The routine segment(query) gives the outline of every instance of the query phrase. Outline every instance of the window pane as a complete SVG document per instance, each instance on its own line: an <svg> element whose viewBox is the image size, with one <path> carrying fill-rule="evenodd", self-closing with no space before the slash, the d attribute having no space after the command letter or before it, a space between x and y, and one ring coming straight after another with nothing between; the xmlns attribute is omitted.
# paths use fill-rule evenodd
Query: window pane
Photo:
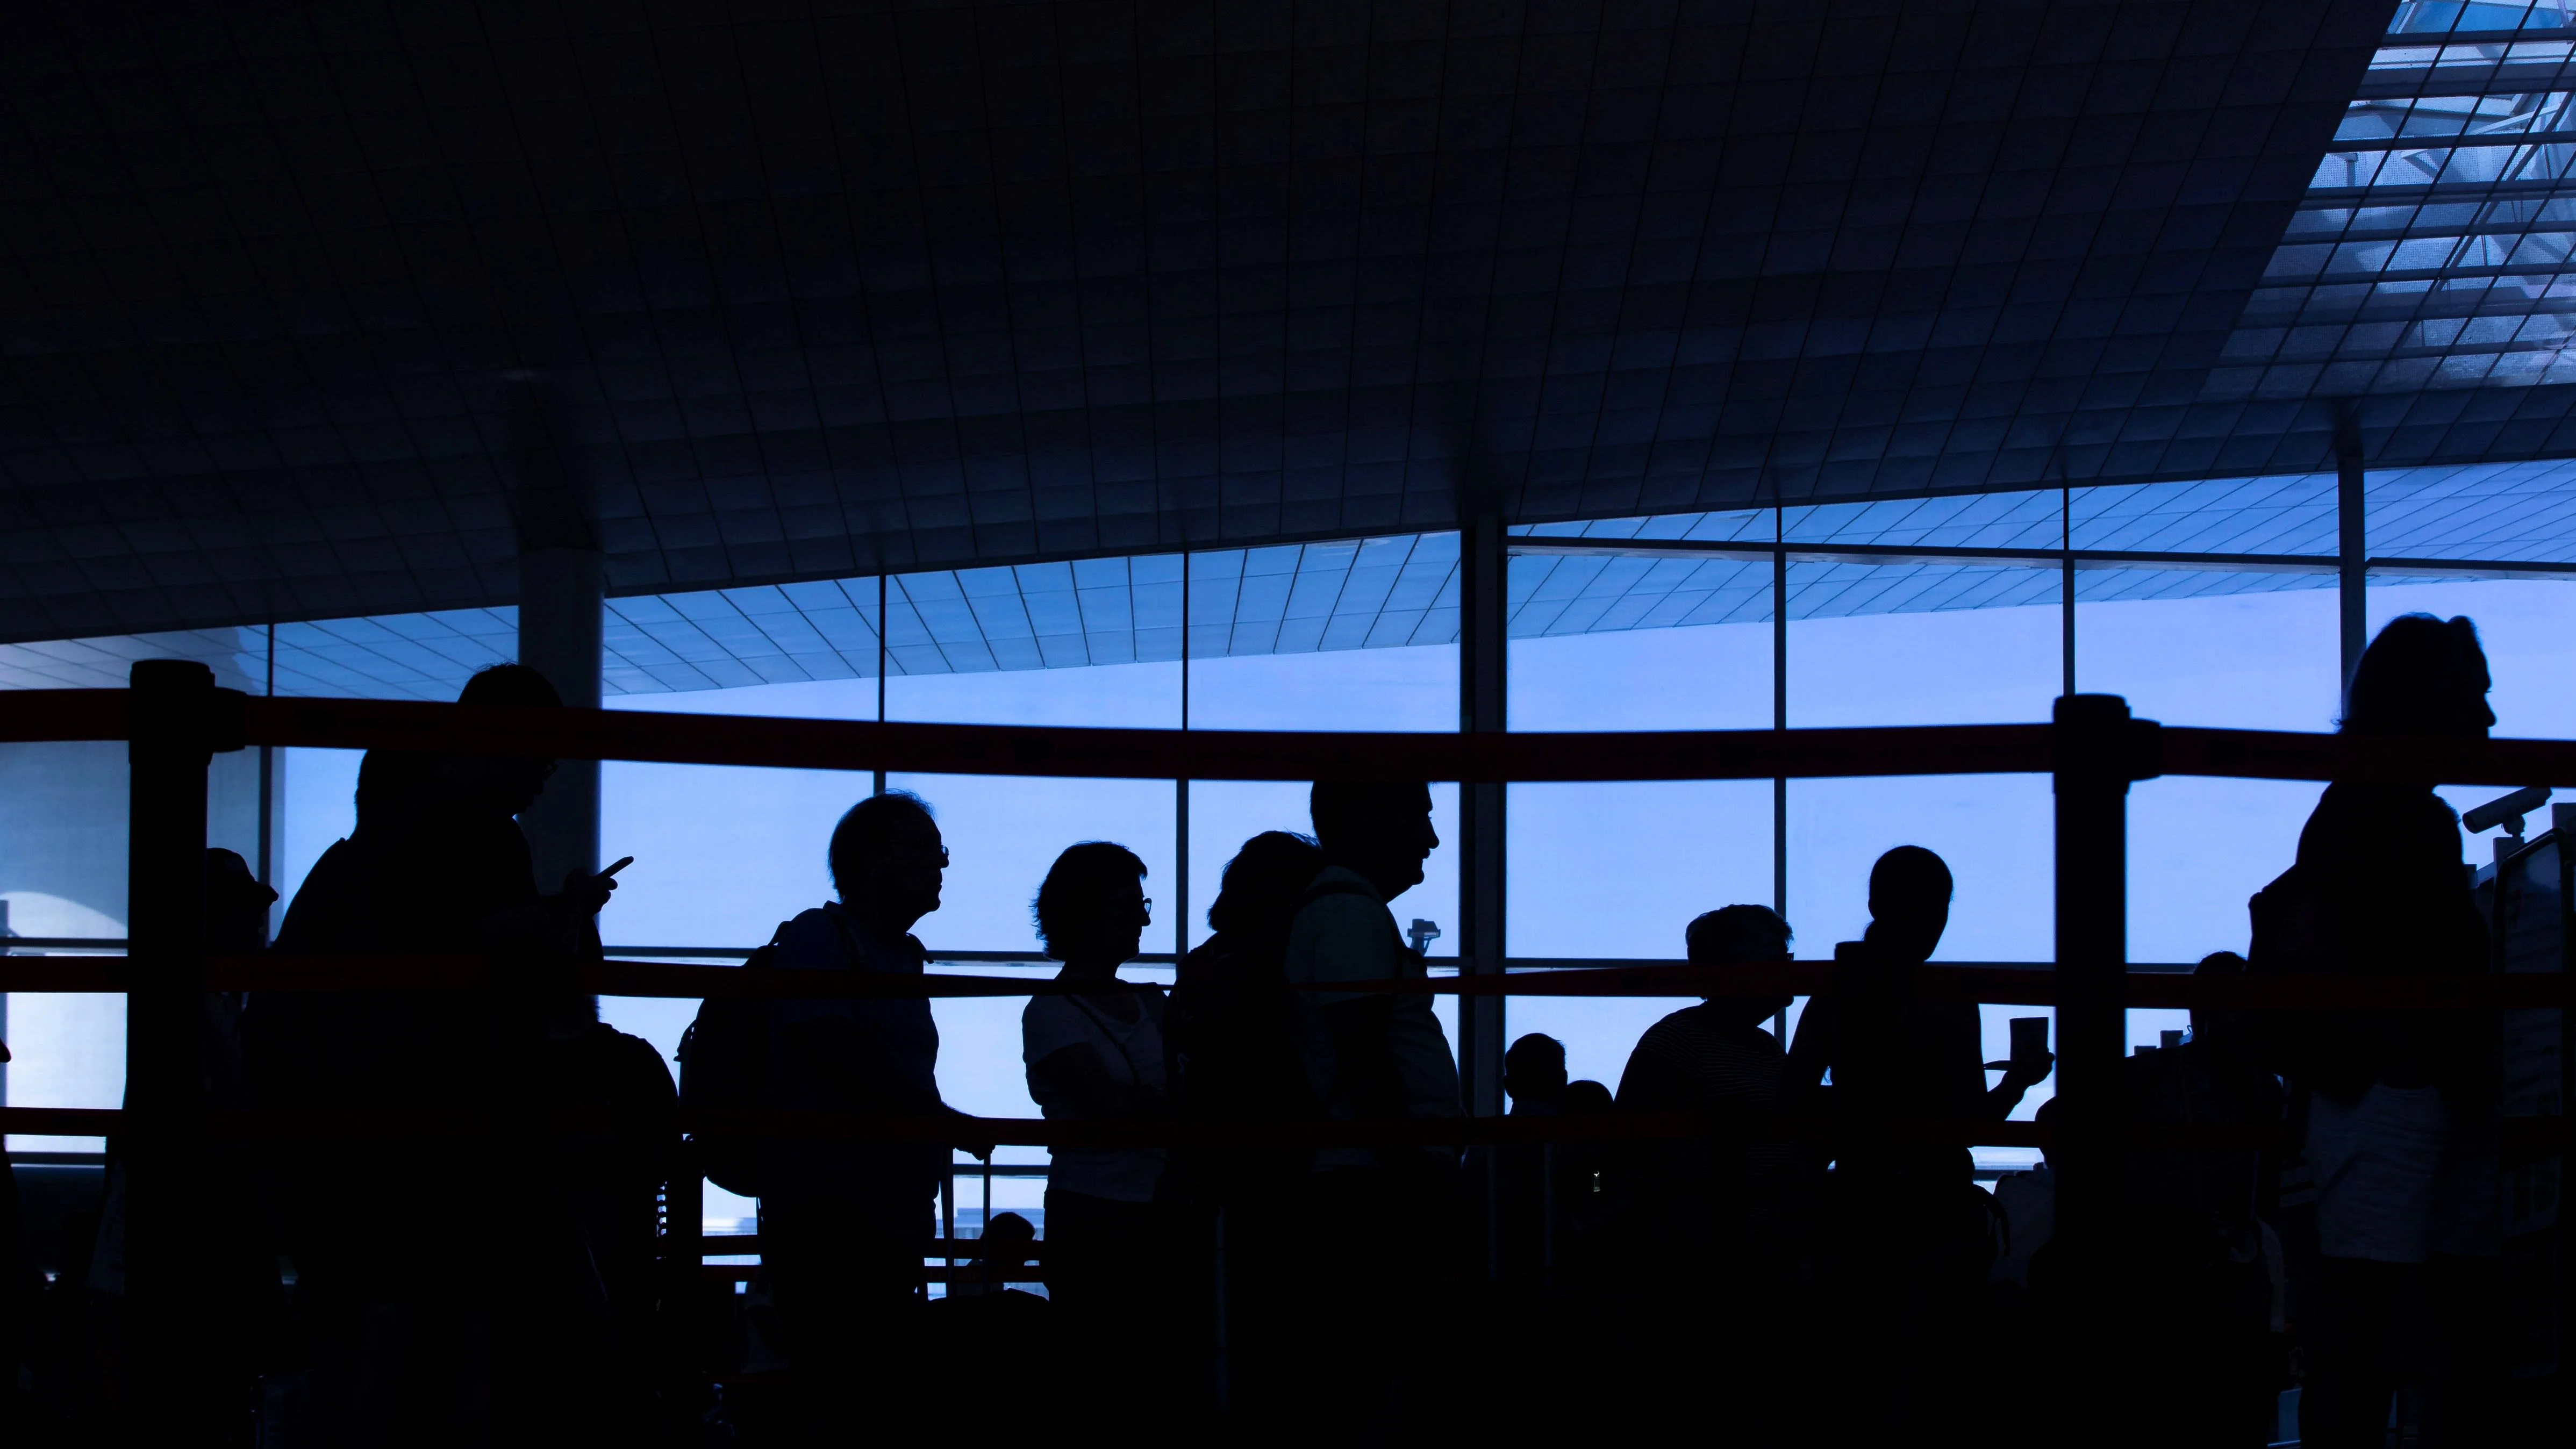
<svg viewBox="0 0 2576 1449"><path fill-rule="evenodd" d="M1508 950L1514 958L1681 958L1684 928L1694 915L1734 902L1770 903L1773 894L1772 787L1768 780L1589 784L1514 784L1508 789ZM1510 724L1515 731L1769 728L1772 710L1767 564L1760 567L1762 595L1736 605L1745 622L1687 628L1646 628L1512 641ZM1617 1087L1629 1053L1648 1027L1689 998L1508 998L1507 1038L1541 1031L1566 1045L1569 1076Z"/></svg>
<svg viewBox="0 0 2576 1449"><path fill-rule="evenodd" d="M1445 627L1449 642L1436 645L1324 648L1236 657L1198 657L1198 650L1223 646L1194 621L1190 719L1192 729L1445 732L1458 729L1459 697L1454 600ZM1269 829L1311 834L1307 784L1298 782L1192 781L1190 787L1190 942L1207 939L1206 911L1217 895L1222 869L1249 837ZM1459 828L1455 782L1432 784L1433 822L1442 844L1425 863L1425 880L1390 904L1401 926L1418 918L1435 921L1444 935L1432 954L1451 955L1457 941ZM1434 1003L1454 1052L1457 1043L1455 997L1442 996ZM1209 616L1201 590L1214 588L1193 563L1193 620ZM1454 568L1454 535L1439 572ZM1437 582L1426 577L1415 585L1429 599ZM1253 584L1248 580L1228 585L1250 596ZM1415 623L1405 637L1427 626Z"/></svg>
<svg viewBox="0 0 2576 1449"><path fill-rule="evenodd" d="M2333 575L2105 569L2078 574L2078 679L2080 689L2123 695L2137 716L2178 725L2316 731L2332 729L2339 697L2339 605ZM2137 963L2189 963L2217 950L2245 951L2249 929L2246 901L2292 863L2300 830L2322 787L2305 782L2173 777L2137 783L2128 794L2128 954ZM2131 1045L2154 1045L2162 1031L2186 1028L2187 1012L2133 1009L2127 1017Z"/></svg>
<svg viewBox="0 0 2576 1449"><path fill-rule="evenodd" d="M2062 615L2055 570L1792 564L1788 719L1793 728L2045 721L2063 682ZM2053 957L2053 809L2047 777L1978 775L1793 781L1789 790L1789 914L1803 959L1830 959L1836 942L1858 939L1867 923L1867 876L1879 855L1899 844L1918 844L1941 854L1954 876L1951 920L1934 960L2052 961ZM2008 1052L2008 1020L2031 1009L1988 1005L1982 1010L1986 1058L2000 1061ZM1988 1165L2017 1165L2036 1154L1985 1148L1978 1155ZM2049 1093L2045 1083L2027 1097L2017 1117L2026 1118Z"/></svg>

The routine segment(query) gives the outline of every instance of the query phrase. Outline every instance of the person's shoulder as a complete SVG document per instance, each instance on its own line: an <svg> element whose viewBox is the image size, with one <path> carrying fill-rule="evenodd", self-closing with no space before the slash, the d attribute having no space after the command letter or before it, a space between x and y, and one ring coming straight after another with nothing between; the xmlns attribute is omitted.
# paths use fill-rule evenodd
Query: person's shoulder
<svg viewBox="0 0 2576 1449"><path fill-rule="evenodd" d="M849 950L846 935L836 909L826 906L804 910L783 925L777 933L773 965L788 969L845 969L849 964Z"/></svg>
<svg viewBox="0 0 2576 1449"><path fill-rule="evenodd" d="M1637 1050L1664 1049L1682 1046L1706 1034L1700 1007L1695 1006L1674 1011L1652 1023L1638 1039Z"/></svg>
<svg viewBox="0 0 2576 1449"><path fill-rule="evenodd" d="M1389 909L1375 887L1355 872L1339 866L1329 866L1306 887L1296 919L1298 925L1359 921L1370 922L1390 917Z"/></svg>
<svg viewBox="0 0 2576 1449"><path fill-rule="evenodd" d="M648 1088L658 1086L662 1095L676 1095L669 1064L659 1049L646 1039L620 1031L603 1023L596 1030L596 1049L620 1081Z"/></svg>

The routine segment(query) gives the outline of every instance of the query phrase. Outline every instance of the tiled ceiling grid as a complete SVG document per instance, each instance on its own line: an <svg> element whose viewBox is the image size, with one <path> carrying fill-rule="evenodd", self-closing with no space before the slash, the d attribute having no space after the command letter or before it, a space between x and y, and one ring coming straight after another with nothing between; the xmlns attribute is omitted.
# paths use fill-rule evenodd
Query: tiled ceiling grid
<svg viewBox="0 0 2576 1449"><path fill-rule="evenodd" d="M508 605L532 489L589 486L616 593L627 595L1448 528L1462 474L1502 489L1519 521L2211 475L2312 468L2332 450L2324 409L2196 400L2368 63L2387 12L2378 0L1926 4L1761 0L1727 6L1031 5L727 16L683 8L175 7L136 27L117 9L58 0L18 18L0 73L0 641ZM2456 397L2364 419L2380 461L2472 461L2546 453L2573 393L2527 389L2502 403Z"/></svg>
<svg viewBox="0 0 2576 1449"><path fill-rule="evenodd" d="M897 675L1063 667L1180 657L1182 561L1168 554L889 576L885 584L894 619L888 668ZM1457 626L1456 536L1434 533L1190 555L1190 653L1197 658L1455 642ZM875 674L875 579L612 598L607 604L605 686L610 694L682 691ZM2374 472L2367 479L2367 541L2375 556L2576 564L2576 462ZM2334 556L2334 476L2310 475L2070 490L2072 547L2108 551ZM1521 555L1510 564L1511 631L1517 638L1768 619L1768 559ZM277 688L281 694L449 698L471 670L513 655L516 611L503 607L278 625ZM2046 549L2062 546L2061 496L2049 490L1784 509L1776 524L1791 544ZM1792 618L2047 603L2058 598L2055 570L1943 564L1800 563L1793 579ZM116 686L133 658L173 655L208 660L232 688L264 687L265 631L228 629L0 646L0 688ZM2332 575L2213 568L2085 569L2078 584L2085 601L2330 586ZM1523 527L1524 538L1669 539L1770 544L1776 522L1771 510L1732 510Z"/></svg>
<svg viewBox="0 0 2576 1449"><path fill-rule="evenodd" d="M2506 4L2420 3L2400 4L2393 23L2208 386L2205 397L2261 399L2576 383L2576 258L2576 22L2564 0Z"/></svg>

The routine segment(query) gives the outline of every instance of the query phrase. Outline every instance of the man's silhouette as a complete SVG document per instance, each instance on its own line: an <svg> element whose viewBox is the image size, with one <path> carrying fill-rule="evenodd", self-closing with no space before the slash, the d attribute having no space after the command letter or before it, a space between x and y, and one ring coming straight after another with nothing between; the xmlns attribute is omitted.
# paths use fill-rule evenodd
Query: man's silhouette
<svg viewBox="0 0 2576 1449"><path fill-rule="evenodd" d="M919 1283L950 1147L939 1143L773 1138L762 1144L760 1228L788 1355L797 1372L808 1439L844 1438L862 1424L880 1433L900 1423L916 1395ZM775 965L783 970L920 976L926 957L911 928L939 906L948 854L930 810L917 796L898 790L862 800L842 817L831 838L827 860L839 899L801 913L778 933ZM939 1038L926 997L780 999L769 1006L765 1106L773 1110L911 1116L947 1114L935 1077Z"/></svg>
<svg viewBox="0 0 2576 1449"><path fill-rule="evenodd" d="M1455 1063L1428 995L1332 988L1423 976L1423 959L1406 945L1387 903L1422 881L1424 863L1437 844L1428 789L1420 784L1318 782L1309 796L1314 833L1327 863L1307 889L1290 931L1284 973L1292 992L1295 1035L1310 1087L1327 1120L1435 1120L1462 1115ZM1436 1230L1449 1208L1455 1157L1447 1148L1335 1146L1318 1151L1303 1197L1309 1230L1306 1310L1297 1351L1320 1424L1356 1427L1382 1421L1391 1382L1405 1375L1409 1354L1351 1355L1350 1336L1408 1322L1445 1242Z"/></svg>
<svg viewBox="0 0 2576 1449"><path fill-rule="evenodd" d="M1684 1274L1742 1273L1793 1154L1781 1147L1752 1140L1778 1110L1786 1054L1764 1026L1790 1003L1785 996L1716 996L1667 1016L1648 1029L1632 1052L1619 1085L1617 1103L1622 1112L1702 1114L1709 1121L1709 1135L1679 1142L1646 1145L1629 1157L1634 1168L1635 1224L1643 1241L1654 1243L1660 1259ZM1684 939L1693 964L1716 965L1788 961L1791 928L1766 906L1734 904L1692 920Z"/></svg>
<svg viewBox="0 0 2576 1449"><path fill-rule="evenodd" d="M554 762L532 756L387 754L362 771L358 828L317 863L290 908L275 948L281 955L458 954L489 957L504 986L500 992L352 992L255 994L244 1013L244 1035L253 1091L264 1106L331 1109L496 1107L541 1097L546 1004L564 996L576 966L598 954L594 917L616 883L577 871L554 896L541 893L516 816L541 794ZM301 1159L285 1185L286 1237L318 1345L309 1420L339 1432L434 1444L485 1432L496 1415L541 1428L596 1401L598 1378L560 1368L608 1341L606 1298L544 1154L482 1141L424 1156L415 1144L352 1144ZM560 706L559 696L534 669L499 664L474 676L460 703L537 708ZM452 1185L466 1180L517 1191L526 1207L505 1235L498 1215L460 1208Z"/></svg>
<svg viewBox="0 0 2576 1449"><path fill-rule="evenodd" d="M1561 1111L1568 1083L1565 1049L1559 1040L1542 1033L1528 1033L1512 1043L1504 1057L1504 1090L1510 1101L1510 1116L1553 1116Z"/></svg>
<svg viewBox="0 0 2576 1449"><path fill-rule="evenodd" d="M1782 1100L1792 1112L1822 1103L1846 1124L1827 1196L1831 1266L1839 1313L1866 1365L1836 1402L1848 1433L1922 1432L1955 1423L1973 1407L1972 1373L1982 1368L1967 1326L1993 1254L1992 1202L1973 1182L1973 1161L1966 1147L1895 1145L1873 1139L1873 1125L1896 1117L2001 1121L2054 1065L2047 1056L2009 1063L1998 1087L1986 1088L1979 1009L1975 1004L1917 1000L1915 970L1934 952L1947 926L1953 883L1945 862L1922 847L1901 846L1882 855L1870 875L1870 924L1861 942L1838 945L1836 992L1810 1001L1796 1030Z"/></svg>

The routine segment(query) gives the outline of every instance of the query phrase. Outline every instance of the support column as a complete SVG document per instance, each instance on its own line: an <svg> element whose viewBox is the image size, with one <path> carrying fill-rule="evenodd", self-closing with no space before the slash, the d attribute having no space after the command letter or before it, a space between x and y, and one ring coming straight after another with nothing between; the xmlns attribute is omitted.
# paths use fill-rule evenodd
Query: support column
<svg viewBox="0 0 2576 1449"><path fill-rule="evenodd" d="M124 1135L128 1377L139 1442L198 1442L230 1406L212 1402L200 1337L207 1330L200 1239L205 1100L203 1016L208 769L212 753L242 748L241 695L215 687L212 670L191 660L139 660L130 675L127 1043Z"/></svg>
<svg viewBox="0 0 2576 1449"><path fill-rule="evenodd" d="M602 555L589 549L549 548L523 552L520 559L519 660L543 674L570 708L598 708L601 702L602 618ZM599 865L600 762L562 760L540 796L522 816L540 889L552 892L572 870L595 871Z"/></svg>
<svg viewBox="0 0 2576 1449"><path fill-rule="evenodd" d="M510 384L510 464L519 535L519 661L544 675L568 707L597 708L601 701L603 562L596 535L589 481L565 434L563 410L556 394L542 382L523 379ZM571 871L594 871L599 867L599 762L562 760L537 801L521 816L540 890L554 891Z"/></svg>
<svg viewBox="0 0 2576 1449"><path fill-rule="evenodd" d="M1506 728L1508 535L1500 511L1481 511L1465 522L1461 528L1462 582L1460 677L1463 733L1501 732ZM1461 926L1459 952L1462 974L1501 975L1505 959L1506 784L1498 782L1464 782L1461 786ZM1461 995L1459 1011L1461 1085L1470 1115L1498 1116L1503 1114L1502 1061L1506 1044L1505 998Z"/></svg>
<svg viewBox="0 0 2576 1449"><path fill-rule="evenodd" d="M2071 1262L2090 1263L2113 1243L2125 1176L2125 799L2130 781L2159 773L2156 725L2132 719L2127 703L2115 695L2062 696L2053 707L2057 1082L2056 1138L2049 1155L2056 1179L2056 1239Z"/></svg>
<svg viewBox="0 0 2576 1449"><path fill-rule="evenodd" d="M2367 644L2366 496L2364 463L2357 430L2346 412L2338 429L2338 483L2337 498L2341 665L2341 679L2347 686Z"/></svg>

